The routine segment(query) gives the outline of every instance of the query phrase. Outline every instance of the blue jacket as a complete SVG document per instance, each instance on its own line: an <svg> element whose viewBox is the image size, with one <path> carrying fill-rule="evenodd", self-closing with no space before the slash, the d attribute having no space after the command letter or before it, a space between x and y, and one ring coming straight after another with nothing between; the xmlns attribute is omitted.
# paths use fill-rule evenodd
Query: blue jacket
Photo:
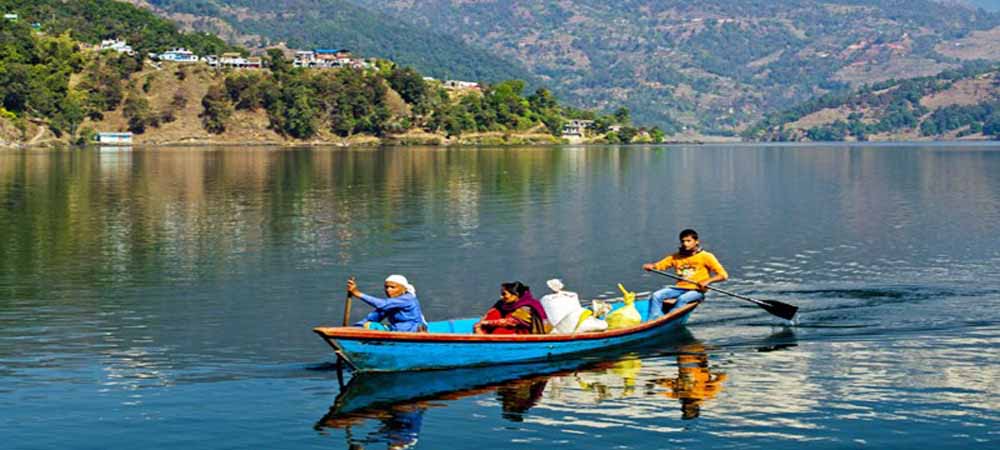
<svg viewBox="0 0 1000 450"><path fill-rule="evenodd" d="M384 319L388 319L390 331L398 331L413 332L418 331L420 326L426 324L417 298L414 294L407 292L398 297L385 299L363 294L359 299L376 308L355 326L364 326L365 322L379 322Z"/></svg>

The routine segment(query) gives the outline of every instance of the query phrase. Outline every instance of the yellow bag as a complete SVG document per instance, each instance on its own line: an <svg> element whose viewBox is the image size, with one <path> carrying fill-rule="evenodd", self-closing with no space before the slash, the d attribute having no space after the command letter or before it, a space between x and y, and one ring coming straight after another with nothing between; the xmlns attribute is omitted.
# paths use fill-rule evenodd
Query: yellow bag
<svg viewBox="0 0 1000 450"><path fill-rule="evenodd" d="M605 319L608 325L608 329L615 329L626 328L638 325L642 322L641 315L634 305L635 293L627 291L620 282L617 286L623 294L624 306L608 314Z"/></svg>

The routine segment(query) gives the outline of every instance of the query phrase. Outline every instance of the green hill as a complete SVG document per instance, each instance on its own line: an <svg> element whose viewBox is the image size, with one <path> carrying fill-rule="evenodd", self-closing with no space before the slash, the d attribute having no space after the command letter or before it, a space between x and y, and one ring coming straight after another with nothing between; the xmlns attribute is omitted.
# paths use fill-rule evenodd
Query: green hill
<svg viewBox="0 0 1000 450"><path fill-rule="evenodd" d="M69 33L72 38L88 44L98 44L103 39L115 38L124 39L133 44L133 48L140 54L163 51L175 46L185 47L199 54L216 54L229 50L239 50L214 35L202 33L182 33L175 24L150 12L120 1L98 0L76 0L72 1L50 0L0 0L0 12L17 14L22 24L38 23L43 31L50 35Z"/></svg>
<svg viewBox="0 0 1000 450"><path fill-rule="evenodd" d="M503 58L449 35L420 28L378 12L368 10L345 0L148 0L148 3L167 13L184 13L199 16L219 18L239 32L263 36L272 42L285 42L290 48L346 48L362 56L388 59L415 68L423 73L436 78L476 81L497 81L509 79L523 79L534 85L535 77L515 60Z"/></svg>
<svg viewBox="0 0 1000 450"><path fill-rule="evenodd" d="M1000 15L928 0L629 0L614 2L590 0L517 0L478 2L458 0L356 0L360 4L437 32L447 33L521 62L569 101L584 106L601 108L613 102L626 104L640 120L659 122L673 119L714 132L736 131L769 113L830 92L890 79L933 75L945 69L958 68L963 60L982 58L1000 60ZM977 40L952 45L978 31Z"/></svg>
<svg viewBox="0 0 1000 450"><path fill-rule="evenodd" d="M966 0L966 2L976 7L982 8L988 11L1000 11L1000 0Z"/></svg>
<svg viewBox="0 0 1000 450"><path fill-rule="evenodd" d="M204 53L235 49L212 35L180 32L174 24L130 4L106 0L63 2L58 0L0 1L11 18L0 20L0 139L5 145L46 142L55 143L86 142L94 131L132 131L137 143L200 142L236 143L257 142L280 143L288 142L347 143L390 141L436 143L473 143L558 142L565 122L574 119L593 121L586 138L608 142L659 141L664 134L656 129L643 130L631 126L628 109L619 108L613 116L561 106L549 90L528 88L523 80L506 80L483 85L455 85L427 80L420 72L381 58L354 68L294 68L279 49L268 50L265 69L214 69L206 63L149 62L142 53L177 46L186 46ZM139 52L132 54L100 49L92 44L111 37L126 38Z"/></svg>
<svg viewBox="0 0 1000 450"><path fill-rule="evenodd" d="M771 114L744 132L744 138L753 141L813 141L967 139L1000 139L1000 65L970 64L960 70L948 70L936 76L878 83L846 93L826 95L781 112Z"/></svg>

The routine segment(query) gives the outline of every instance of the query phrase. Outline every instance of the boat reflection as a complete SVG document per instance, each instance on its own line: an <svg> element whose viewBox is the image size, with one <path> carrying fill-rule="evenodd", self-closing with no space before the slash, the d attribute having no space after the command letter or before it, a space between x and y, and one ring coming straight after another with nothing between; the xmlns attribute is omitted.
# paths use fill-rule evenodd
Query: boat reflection
<svg viewBox="0 0 1000 450"><path fill-rule="evenodd" d="M667 388L659 394L679 400L683 420L691 420L699 416L704 402L715 397L722 391L724 382L727 378L726 373L712 373L709 364L709 358L704 345L700 343L694 343L682 347L676 358L678 371L675 377L654 379L646 388L653 388L657 386Z"/></svg>
<svg viewBox="0 0 1000 450"><path fill-rule="evenodd" d="M474 396L494 394L503 419L512 422L523 422L526 413L540 403L546 404L545 412L551 412L551 408L584 411L596 404L613 399L627 399L626 402L661 403L666 397L680 403L681 418L687 420L698 417L706 401L716 397L723 389L727 376L711 366L708 347L685 332L679 340L641 351L612 353L575 360L426 372L378 373L360 374L351 379L338 395L330 409L315 425L316 430L344 429L349 448L361 449L371 444L393 449L413 447L418 441L425 412L431 409L446 407L453 401Z"/></svg>
<svg viewBox="0 0 1000 450"><path fill-rule="evenodd" d="M351 378L335 399L334 404L314 427L320 431L331 428L345 430L349 448L360 449L370 443L385 443L389 449L409 448L417 443L424 412L430 408L447 406L444 402L495 392L501 407L503 418L514 422L523 421L523 415L542 398L548 379L553 376L598 363L591 359L492 367L458 369L442 371L383 373L363 373ZM355 436L353 428L371 421L380 423L376 429L362 436Z"/></svg>

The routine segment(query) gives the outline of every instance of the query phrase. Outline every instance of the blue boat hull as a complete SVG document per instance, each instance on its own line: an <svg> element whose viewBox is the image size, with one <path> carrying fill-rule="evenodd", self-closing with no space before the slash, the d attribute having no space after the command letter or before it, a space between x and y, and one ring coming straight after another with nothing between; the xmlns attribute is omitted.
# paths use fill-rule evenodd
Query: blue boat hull
<svg viewBox="0 0 1000 450"><path fill-rule="evenodd" d="M582 333L571 335L476 335L464 330L471 329L470 320L432 323L431 333L405 333L367 330L353 327L315 328L315 332L324 338L356 372L380 372L430 370L494 365L551 360L567 356L632 345L673 333L682 328L698 304L694 303L678 309L663 317L630 328L594 333ZM643 310L646 302L636 302L636 306Z"/></svg>

